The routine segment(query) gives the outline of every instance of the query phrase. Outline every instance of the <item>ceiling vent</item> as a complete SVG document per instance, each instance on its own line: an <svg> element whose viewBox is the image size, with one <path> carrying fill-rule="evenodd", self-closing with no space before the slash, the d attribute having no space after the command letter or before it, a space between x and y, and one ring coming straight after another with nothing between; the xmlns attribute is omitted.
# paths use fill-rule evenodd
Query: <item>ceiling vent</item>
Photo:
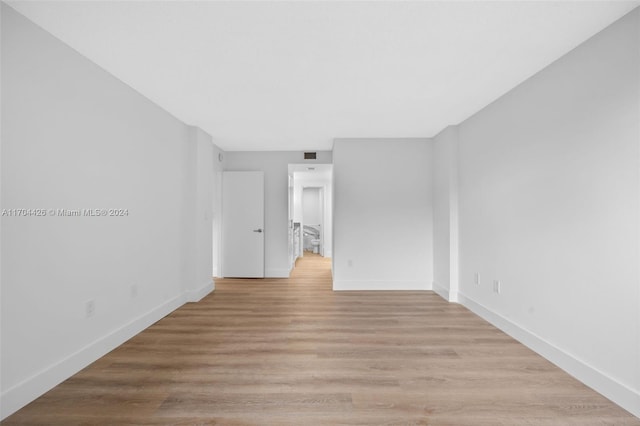
<svg viewBox="0 0 640 426"><path fill-rule="evenodd" d="M307 160L313 160L317 159L317 153L315 152L304 152L304 159Z"/></svg>

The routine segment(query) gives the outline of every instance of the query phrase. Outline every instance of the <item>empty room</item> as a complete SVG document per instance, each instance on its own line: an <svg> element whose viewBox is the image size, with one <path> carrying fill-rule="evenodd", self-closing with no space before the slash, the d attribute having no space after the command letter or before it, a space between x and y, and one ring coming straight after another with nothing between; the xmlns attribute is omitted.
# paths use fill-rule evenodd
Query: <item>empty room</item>
<svg viewBox="0 0 640 426"><path fill-rule="evenodd" d="M30 1L0 0L0 423L11 425L640 425L640 1Z"/></svg>

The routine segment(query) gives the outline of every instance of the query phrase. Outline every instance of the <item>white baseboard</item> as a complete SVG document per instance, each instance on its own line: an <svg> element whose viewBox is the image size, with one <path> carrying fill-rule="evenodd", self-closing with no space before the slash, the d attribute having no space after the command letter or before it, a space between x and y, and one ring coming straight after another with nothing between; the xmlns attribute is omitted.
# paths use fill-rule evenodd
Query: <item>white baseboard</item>
<svg viewBox="0 0 640 426"><path fill-rule="evenodd" d="M435 281L433 283L433 291L448 302L458 303L458 293L454 291L453 293L449 290Z"/></svg>
<svg viewBox="0 0 640 426"><path fill-rule="evenodd" d="M184 298L179 296L158 306L108 334L103 336L60 361L50 366L3 392L0 396L0 420L7 417L90 364L128 340L154 323L175 310L184 303Z"/></svg>
<svg viewBox="0 0 640 426"><path fill-rule="evenodd" d="M634 415L640 418L640 392L630 388L550 343L539 336L523 328L517 324L474 301L459 292L458 297L460 303L473 312L509 335L545 358L577 379L595 390Z"/></svg>
<svg viewBox="0 0 640 426"><path fill-rule="evenodd" d="M356 290L360 291L365 290L432 290L431 285L426 281L386 281L362 280L364 281L356 280L334 280L333 285L333 291L349 291Z"/></svg>
<svg viewBox="0 0 640 426"><path fill-rule="evenodd" d="M434 280L432 287L434 292L444 299L444 300L449 301L449 290L446 288L440 285L435 281Z"/></svg>
<svg viewBox="0 0 640 426"><path fill-rule="evenodd" d="M289 270L285 268L286 269L266 269L265 272L265 278L289 278Z"/></svg>
<svg viewBox="0 0 640 426"><path fill-rule="evenodd" d="M186 302L197 302L199 301L214 290L214 284L213 280L211 280L206 282L197 289L195 290L189 290L185 292L185 298Z"/></svg>
<svg viewBox="0 0 640 426"><path fill-rule="evenodd" d="M212 270L212 275L213 277L217 277L219 276L218 273L218 268L214 266Z"/></svg>

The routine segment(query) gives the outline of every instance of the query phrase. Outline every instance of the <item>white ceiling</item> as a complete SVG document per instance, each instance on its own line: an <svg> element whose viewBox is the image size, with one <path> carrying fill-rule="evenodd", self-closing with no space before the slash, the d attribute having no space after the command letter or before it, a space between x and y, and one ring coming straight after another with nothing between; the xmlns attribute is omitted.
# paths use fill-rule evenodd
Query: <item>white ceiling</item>
<svg viewBox="0 0 640 426"><path fill-rule="evenodd" d="M320 164L316 163L316 164L307 163L305 164L288 164L288 170L290 173L297 172L307 172L311 169L316 172L331 172L333 168L333 164Z"/></svg>
<svg viewBox="0 0 640 426"><path fill-rule="evenodd" d="M289 174L294 176L295 179L304 180L325 180L330 181L332 177L333 164L308 164L289 164L288 167Z"/></svg>
<svg viewBox="0 0 640 426"><path fill-rule="evenodd" d="M348 2L326 1L271 2L153 1L63 2L59 1L29 2L8 1L11 6L186 123L196 125L212 135L216 144L226 150L331 150L334 137L432 137L449 124L457 124L637 6L638 1L500 2Z"/></svg>

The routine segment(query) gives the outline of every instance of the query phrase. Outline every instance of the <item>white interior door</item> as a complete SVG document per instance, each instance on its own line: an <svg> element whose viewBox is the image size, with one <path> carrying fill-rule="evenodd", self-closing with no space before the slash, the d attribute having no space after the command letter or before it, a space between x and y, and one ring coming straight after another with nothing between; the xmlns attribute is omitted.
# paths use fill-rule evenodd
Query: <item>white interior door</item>
<svg viewBox="0 0 640 426"><path fill-rule="evenodd" d="M222 273L225 277L264 278L264 174L260 171L225 171L223 175L222 230Z"/></svg>

